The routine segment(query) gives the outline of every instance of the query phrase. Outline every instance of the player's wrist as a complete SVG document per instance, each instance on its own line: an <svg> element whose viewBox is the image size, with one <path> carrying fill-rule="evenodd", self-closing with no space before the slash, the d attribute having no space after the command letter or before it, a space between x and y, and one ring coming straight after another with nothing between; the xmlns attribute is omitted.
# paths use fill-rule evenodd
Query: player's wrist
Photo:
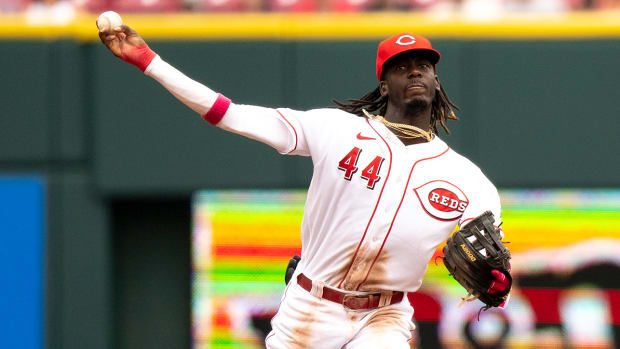
<svg viewBox="0 0 620 349"><path fill-rule="evenodd" d="M147 44L137 46L131 46L123 51L121 59L139 68L143 73L157 55L153 50L151 50Z"/></svg>

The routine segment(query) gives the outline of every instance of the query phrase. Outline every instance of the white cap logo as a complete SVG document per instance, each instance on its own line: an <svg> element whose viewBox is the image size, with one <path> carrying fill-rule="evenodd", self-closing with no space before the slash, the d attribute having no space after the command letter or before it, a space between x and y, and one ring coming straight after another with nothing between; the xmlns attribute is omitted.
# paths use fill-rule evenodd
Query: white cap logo
<svg viewBox="0 0 620 349"><path fill-rule="evenodd" d="M405 46L414 44L416 42L415 38L411 35L402 35L397 39L395 43L399 45Z"/></svg>

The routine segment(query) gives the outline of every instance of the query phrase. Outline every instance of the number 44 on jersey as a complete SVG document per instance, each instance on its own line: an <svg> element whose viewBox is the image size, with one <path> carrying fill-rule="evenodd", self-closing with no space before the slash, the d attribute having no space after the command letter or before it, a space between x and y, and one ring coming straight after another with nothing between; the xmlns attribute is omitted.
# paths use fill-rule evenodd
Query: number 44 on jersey
<svg viewBox="0 0 620 349"><path fill-rule="evenodd" d="M358 170L357 164L362 148L354 147L339 161L338 169L344 171L344 178L350 181L353 176ZM367 181L367 188L374 189L375 185L380 181L381 177L379 174L381 167L384 161L383 157L377 156L361 171L361 178Z"/></svg>

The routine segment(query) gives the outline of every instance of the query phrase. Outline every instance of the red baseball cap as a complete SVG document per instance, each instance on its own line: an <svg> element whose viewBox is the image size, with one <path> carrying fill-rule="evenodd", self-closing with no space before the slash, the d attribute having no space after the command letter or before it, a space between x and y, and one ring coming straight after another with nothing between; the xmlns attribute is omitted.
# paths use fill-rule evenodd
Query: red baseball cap
<svg viewBox="0 0 620 349"><path fill-rule="evenodd" d="M426 38L418 35L406 33L402 33L393 36L381 42L378 47L376 65L377 78L381 81L381 75L384 64L391 58L400 53L413 50L418 50L427 52L434 66L439 61L440 57L440 53L432 48L430 41Z"/></svg>

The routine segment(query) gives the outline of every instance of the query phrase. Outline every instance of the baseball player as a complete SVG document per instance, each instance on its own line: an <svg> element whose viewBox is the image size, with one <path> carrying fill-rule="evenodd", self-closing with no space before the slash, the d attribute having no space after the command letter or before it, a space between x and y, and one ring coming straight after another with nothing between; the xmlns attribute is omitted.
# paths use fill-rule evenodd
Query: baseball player
<svg viewBox="0 0 620 349"><path fill-rule="evenodd" d="M438 124L446 130L446 119L455 119L450 102L436 75L436 66L441 56L423 36L405 33L394 35L379 44L376 64L377 88L360 99L331 108L302 111L283 108L274 109L234 103L224 96L189 78L153 52L136 32L126 25L111 31L99 31L100 39L114 55L136 66L171 92L174 96L216 127L251 138L269 145L282 154L311 156L314 168L301 227L302 257L283 296L278 312L272 320L273 331L266 338L267 348L407 348L414 329L412 321L413 309L406 300L406 293L415 291L420 287L428 262L438 245L446 239L457 225L463 225L486 211L491 211L500 225L500 201L496 189L474 164L454 151L436 135ZM506 281L498 277L488 292L506 289Z"/></svg>

